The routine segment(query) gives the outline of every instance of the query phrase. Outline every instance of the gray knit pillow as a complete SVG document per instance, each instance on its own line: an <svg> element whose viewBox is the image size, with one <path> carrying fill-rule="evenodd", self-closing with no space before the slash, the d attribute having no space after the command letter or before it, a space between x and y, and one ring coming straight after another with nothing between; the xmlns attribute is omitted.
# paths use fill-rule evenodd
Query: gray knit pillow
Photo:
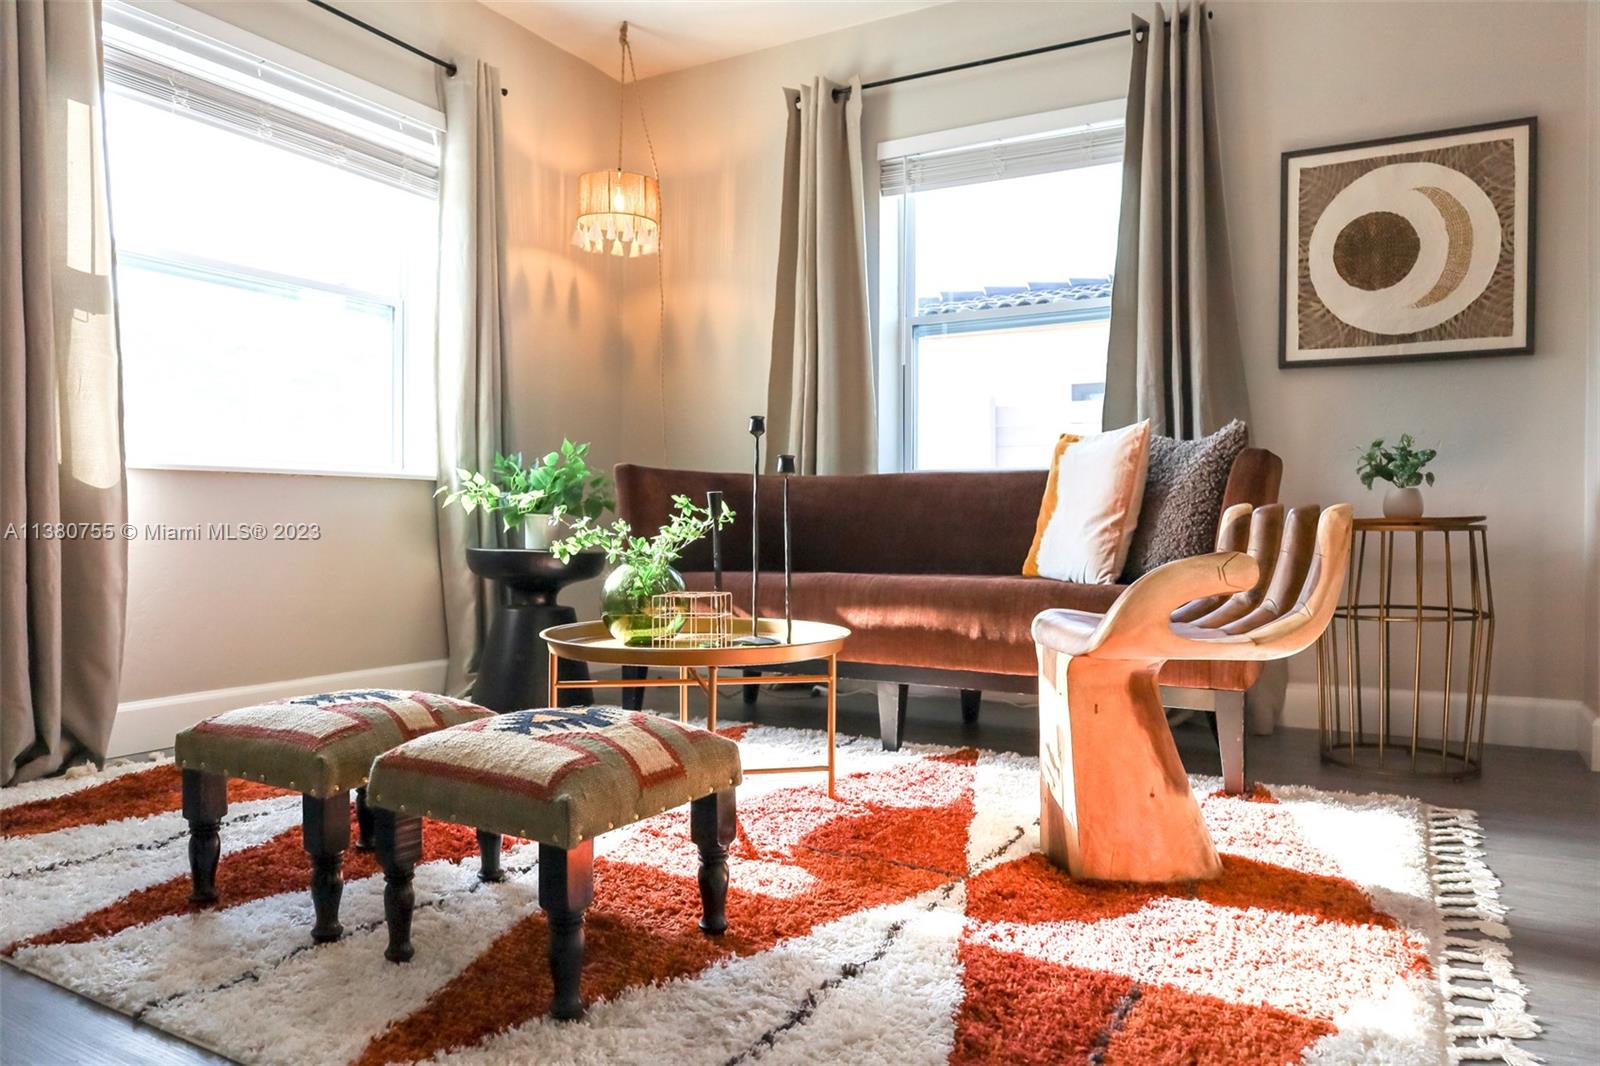
<svg viewBox="0 0 1600 1066"><path fill-rule="evenodd" d="M1211 435L1195 441L1156 436L1150 438L1147 478L1139 522L1122 578L1128 583L1170 561L1213 551L1227 482L1235 459L1248 444L1248 430L1246 424L1235 419Z"/></svg>

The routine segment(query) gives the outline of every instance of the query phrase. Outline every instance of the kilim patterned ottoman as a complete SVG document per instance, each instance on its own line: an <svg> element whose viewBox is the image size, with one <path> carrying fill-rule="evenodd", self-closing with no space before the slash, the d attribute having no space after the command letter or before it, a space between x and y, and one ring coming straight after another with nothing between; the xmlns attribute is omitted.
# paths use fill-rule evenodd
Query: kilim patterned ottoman
<svg viewBox="0 0 1600 1066"><path fill-rule="evenodd" d="M727 849L736 829L735 788L743 778L736 742L670 719L613 707L521 710L459 725L408 742L376 758L369 786L378 860L386 875L385 908L389 937L386 958L400 963L412 957L413 870L421 852L422 816L475 827L481 836L507 834L539 842L539 901L550 926L549 962L555 990L551 1014L560 1020L583 1015L579 984L583 958L583 913L593 898L593 840L600 834L688 802L692 838L700 853L701 930L713 936L726 931Z"/></svg>
<svg viewBox="0 0 1600 1066"><path fill-rule="evenodd" d="M219 828L227 809L227 781L238 777L303 793L303 840L312 862L311 892L316 915L312 935L316 943L335 941L343 934L339 918L342 854L350 838L350 789L355 789L360 848L371 847L371 817L366 805L365 788L374 757L400 744L444 728L493 716L492 710L442 695L385 690L348 690L300 697L231 710L200 723L176 736L175 758L182 771L182 811L190 827L191 902L205 904L217 901L215 878L221 850ZM498 861L499 836L493 838L494 860Z"/></svg>

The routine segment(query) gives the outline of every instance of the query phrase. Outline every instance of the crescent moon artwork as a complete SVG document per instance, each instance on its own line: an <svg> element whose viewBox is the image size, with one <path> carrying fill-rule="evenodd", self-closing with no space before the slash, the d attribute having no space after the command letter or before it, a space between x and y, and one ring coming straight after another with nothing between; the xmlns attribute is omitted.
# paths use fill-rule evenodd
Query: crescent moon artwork
<svg viewBox="0 0 1600 1066"><path fill-rule="evenodd" d="M1532 273L1535 119L1520 120L1284 154L1280 365L1286 367L1530 353L1533 339Z"/></svg>

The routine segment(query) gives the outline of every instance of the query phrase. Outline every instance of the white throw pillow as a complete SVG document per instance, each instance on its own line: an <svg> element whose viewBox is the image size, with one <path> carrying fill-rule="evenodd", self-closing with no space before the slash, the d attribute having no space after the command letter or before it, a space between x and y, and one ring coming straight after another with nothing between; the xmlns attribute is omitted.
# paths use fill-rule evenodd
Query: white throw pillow
<svg viewBox="0 0 1600 1066"><path fill-rule="evenodd" d="M1060 452L1059 499L1041 541L1038 559L1038 574L1052 579L1092 584L1114 584L1125 566L1142 505L1148 464L1149 422L1145 420L1129 427L1087 437Z"/></svg>

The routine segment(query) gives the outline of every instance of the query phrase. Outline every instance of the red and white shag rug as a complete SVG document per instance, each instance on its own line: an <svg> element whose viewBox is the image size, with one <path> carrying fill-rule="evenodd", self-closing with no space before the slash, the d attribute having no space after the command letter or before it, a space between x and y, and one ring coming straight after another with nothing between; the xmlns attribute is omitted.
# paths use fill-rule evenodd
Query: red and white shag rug
<svg viewBox="0 0 1600 1066"><path fill-rule="evenodd" d="M1215 778L1193 781L1225 863L1221 880L1156 888L1074 882L1038 857L1036 761L1007 754L925 747L884 754L871 739L841 742L839 799L829 800L813 778L754 778L741 788L726 937L709 940L697 931L696 857L682 809L603 836L597 844L596 899L588 913L585 1021L550 1023L545 921L536 904L536 846L510 841L504 884L480 884L472 831L432 824L416 876L415 961L401 967L383 961L382 879L367 853L346 856L342 942L315 947L298 797L235 782L223 837L219 907L191 912L177 773L170 764L125 764L89 777L33 783L0 795L0 950L10 963L238 1061L250 1063L928 1063L1441 1063L1468 1060L1538 1061L1514 1041L1537 1034L1504 943L1507 933L1472 815L1400 798L1273 786L1247 799L1220 796ZM748 766L806 759L821 745L819 733L736 726Z"/></svg>

